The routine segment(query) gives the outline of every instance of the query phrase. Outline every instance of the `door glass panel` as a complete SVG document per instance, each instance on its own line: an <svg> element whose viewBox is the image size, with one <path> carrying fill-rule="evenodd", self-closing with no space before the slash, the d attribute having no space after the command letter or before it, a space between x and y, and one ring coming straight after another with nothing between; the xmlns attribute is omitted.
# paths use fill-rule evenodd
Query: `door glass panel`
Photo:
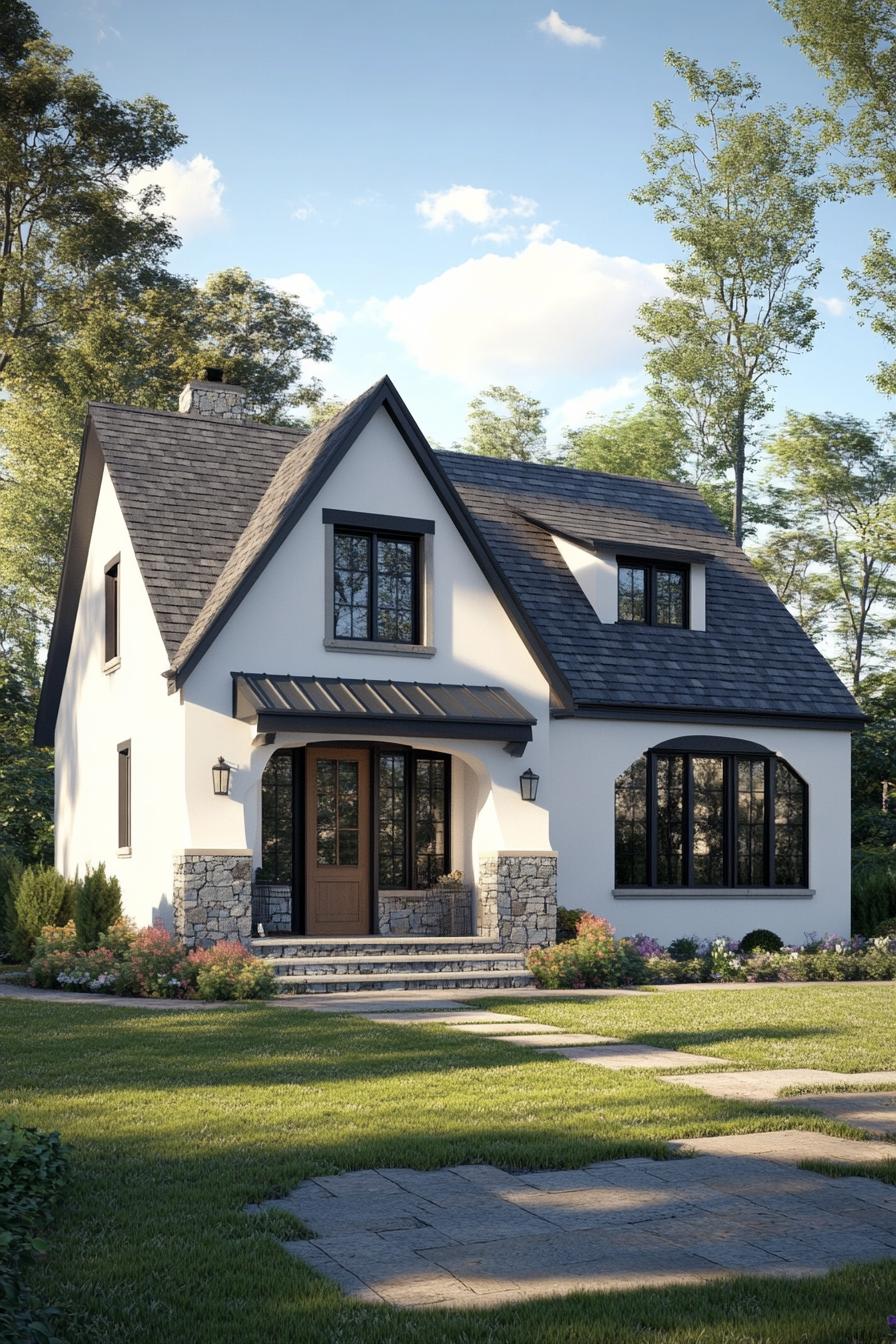
<svg viewBox="0 0 896 1344"><path fill-rule="evenodd" d="M684 881L684 815L683 811L685 758L681 756L658 757L656 765L657 775L657 881L658 885L681 886Z"/></svg>
<svg viewBox="0 0 896 1344"><path fill-rule="evenodd" d="M292 755L288 752L279 752L272 756L263 773L262 780L262 869L271 882L289 884L292 880L293 834L293 796Z"/></svg>
<svg viewBox="0 0 896 1344"><path fill-rule="evenodd" d="M406 850L406 757L404 753L389 752L380 754L378 765L378 858L379 884L381 888L402 889L407 886L405 854Z"/></svg>
<svg viewBox="0 0 896 1344"><path fill-rule="evenodd" d="M693 880L695 885L716 885L724 882L724 760L717 757L694 757L692 761L693 797Z"/></svg>
<svg viewBox="0 0 896 1344"><path fill-rule="evenodd" d="M355 866L358 862L358 837L359 815L358 782L358 762L349 760L339 760L338 765L337 837L337 863L341 866Z"/></svg>
<svg viewBox="0 0 896 1344"><path fill-rule="evenodd" d="M441 759L420 757L415 760L415 793L414 848L415 881L418 888L432 887L437 877L447 872L446 833L446 780L445 761Z"/></svg>
<svg viewBox="0 0 896 1344"><path fill-rule="evenodd" d="M764 885L765 878L765 761L739 759L737 766L737 885Z"/></svg>
<svg viewBox="0 0 896 1344"><path fill-rule="evenodd" d="M317 826L317 861L320 866L336 864L337 781L336 761L319 759L316 764Z"/></svg>

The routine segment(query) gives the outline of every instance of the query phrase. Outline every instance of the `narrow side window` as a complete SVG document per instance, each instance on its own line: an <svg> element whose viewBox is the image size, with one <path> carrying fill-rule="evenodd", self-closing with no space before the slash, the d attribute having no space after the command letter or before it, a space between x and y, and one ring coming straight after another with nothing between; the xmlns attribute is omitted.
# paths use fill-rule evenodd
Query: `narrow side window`
<svg viewBox="0 0 896 1344"><path fill-rule="evenodd" d="M119 745L117 749L118 757L118 849L129 849L131 845L131 743L127 742Z"/></svg>
<svg viewBox="0 0 896 1344"><path fill-rule="evenodd" d="M120 573L120 560L117 558L105 567L104 614L104 657L107 664L120 657L119 639Z"/></svg>

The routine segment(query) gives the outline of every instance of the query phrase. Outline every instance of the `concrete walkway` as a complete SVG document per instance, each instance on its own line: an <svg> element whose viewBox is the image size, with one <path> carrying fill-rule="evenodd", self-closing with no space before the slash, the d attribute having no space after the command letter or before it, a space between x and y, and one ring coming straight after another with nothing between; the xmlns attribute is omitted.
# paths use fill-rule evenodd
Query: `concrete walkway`
<svg viewBox="0 0 896 1344"><path fill-rule="evenodd" d="M760 1102L781 1100L782 1105L790 1100L780 1095L787 1089L799 1089L808 1091L813 1087L830 1087L857 1088L890 1084L896 1085L896 1071L844 1073L814 1069L771 1069L734 1071L684 1076L665 1076L661 1081L692 1088L718 1098Z"/></svg>
<svg viewBox="0 0 896 1344"><path fill-rule="evenodd" d="M709 1282L742 1274L784 1277L815 1275L844 1264L896 1259L896 1188L871 1180L830 1178L781 1165L780 1152L773 1158L704 1156L685 1161L626 1160L595 1164L584 1169L508 1174L493 1166L460 1166L427 1173L404 1169L369 1170L306 1181L289 1196L255 1208L285 1208L312 1229L313 1239L284 1242L285 1250L335 1282L353 1299L406 1307L483 1308L537 1296Z"/></svg>

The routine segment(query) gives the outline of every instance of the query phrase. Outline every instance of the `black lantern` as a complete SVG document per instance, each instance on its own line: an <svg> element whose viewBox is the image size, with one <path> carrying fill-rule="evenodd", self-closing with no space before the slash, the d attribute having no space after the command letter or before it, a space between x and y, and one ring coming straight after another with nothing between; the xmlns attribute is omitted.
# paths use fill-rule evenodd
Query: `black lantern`
<svg viewBox="0 0 896 1344"><path fill-rule="evenodd" d="M217 764L213 765L212 769L213 785L213 791L216 796L225 796L229 794L231 767L225 761L223 756L219 756Z"/></svg>
<svg viewBox="0 0 896 1344"><path fill-rule="evenodd" d="M524 801L535 802L540 776L527 767L527 770L520 775L520 787L521 797Z"/></svg>

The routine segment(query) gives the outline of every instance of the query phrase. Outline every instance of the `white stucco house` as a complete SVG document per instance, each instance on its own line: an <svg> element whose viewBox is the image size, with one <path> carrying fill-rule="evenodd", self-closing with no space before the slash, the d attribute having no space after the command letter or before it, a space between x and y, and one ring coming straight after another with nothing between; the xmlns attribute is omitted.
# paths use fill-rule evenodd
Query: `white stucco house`
<svg viewBox="0 0 896 1344"><path fill-rule="evenodd" d="M56 747L56 863L67 875L102 861L120 879L128 913L141 923L164 918L190 943L263 932L283 948L372 946L379 936L412 941L451 933L438 877L458 869L472 899L464 949L512 955L553 939L556 901L607 916L621 933L739 935L760 925L795 940L808 930L849 932L850 734L863 719L846 689L692 487L431 450L388 377L312 433L246 421L243 392L207 370L170 414L92 403L88 412L68 547L37 725L37 741Z"/></svg>

